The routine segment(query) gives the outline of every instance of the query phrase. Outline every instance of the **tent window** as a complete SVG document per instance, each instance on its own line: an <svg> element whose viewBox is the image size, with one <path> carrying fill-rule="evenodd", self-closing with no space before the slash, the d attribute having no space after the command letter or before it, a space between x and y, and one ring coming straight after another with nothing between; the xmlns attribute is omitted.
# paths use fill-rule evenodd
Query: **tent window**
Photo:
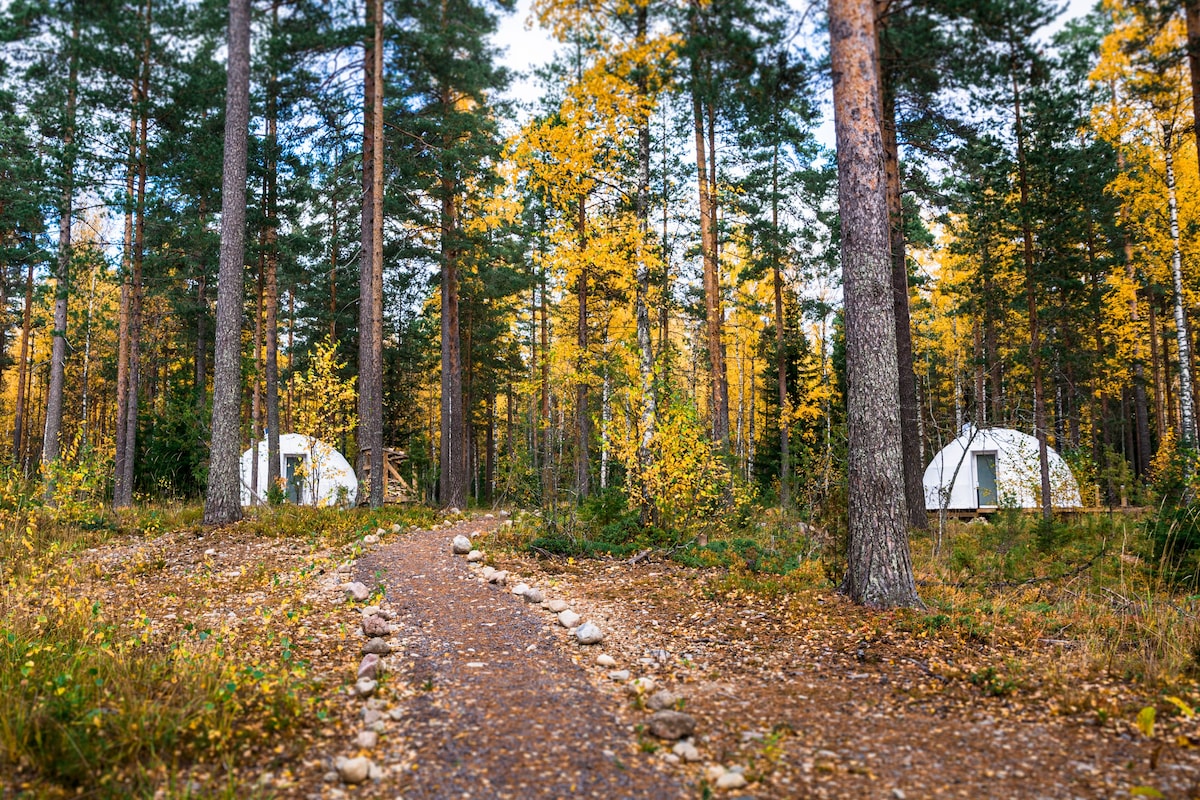
<svg viewBox="0 0 1200 800"><path fill-rule="evenodd" d="M286 498L289 503L299 504L302 493L301 487L303 475L303 468L304 456L288 455L286 459Z"/></svg>
<svg viewBox="0 0 1200 800"><path fill-rule="evenodd" d="M975 455L977 482L977 507L995 507L997 503L996 468L996 453L978 453Z"/></svg>

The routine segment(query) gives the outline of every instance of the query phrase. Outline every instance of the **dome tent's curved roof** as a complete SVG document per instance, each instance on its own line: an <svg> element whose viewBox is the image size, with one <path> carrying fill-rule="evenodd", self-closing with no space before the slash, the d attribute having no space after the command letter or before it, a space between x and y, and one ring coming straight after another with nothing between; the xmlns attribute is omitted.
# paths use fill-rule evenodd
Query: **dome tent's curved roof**
<svg viewBox="0 0 1200 800"><path fill-rule="evenodd" d="M977 490L979 486L978 455L995 455L997 505L1004 507L1035 508L1040 506L1040 470L1037 438L1009 428L976 428L968 423L959 435L934 457L923 474L927 510L971 510L979 507ZM1054 449L1048 449L1052 506L1059 508L1069 508L1082 506L1078 484L1066 461Z"/></svg>
<svg viewBox="0 0 1200 800"><path fill-rule="evenodd" d="M353 506L357 496L358 480L352 467L342 454L327 443L302 434L289 433L280 435L280 476L286 481L288 457L296 459L298 466L296 500L299 504L320 506L335 505L342 502ZM241 502L244 507L252 503L252 464L255 448L249 448L242 454L240 463L241 491ZM258 502L265 503L267 499L268 448L266 439L257 442L258 474Z"/></svg>

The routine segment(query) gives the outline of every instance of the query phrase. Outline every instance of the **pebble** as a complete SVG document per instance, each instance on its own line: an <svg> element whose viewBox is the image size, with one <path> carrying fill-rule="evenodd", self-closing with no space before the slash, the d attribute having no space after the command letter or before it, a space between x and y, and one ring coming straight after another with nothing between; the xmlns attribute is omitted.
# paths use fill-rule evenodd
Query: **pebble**
<svg viewBox="0 0 1200 800"><path fill-rule="evenodd" d="M377 708L364 708L363 715L363 721L365 725L369 726L382 719L382 714Z"/></svg>
<svg viewBox="0 0 1200 800"><path fill-rule="evenodd" d="M484 555L482 551L473 548L466 556L466 561L472 563L480 562L484 559Z"/></svg>
<svg viewBox="0 0 1200 800"><path fill-rule="evenodd" d="M446 511L447 515L452 516L456 516L462 513L459 508L455 507L451 507Z"/></svg>
<svg viewBox="0 0 1200 800"><path fill-rule="evenodd" d="M338 771L334 770L326 772L323 776L323 780L328 783L331 783L339 780L340 776Z"/></svg>
<svg viewBox="0 0 1200 800"><path fill-rule="evenodd" d="M368 778L372 764L369 758L360 756L353 758L340 758L336 765L337 772L342 781L348 784L358 784L363 782Z"/></svg>
<svg viewBox="0 0 1200 800"><path fill-rule="evenodd" d="M634 693L641 694L653 691L656 684L652 677L639 677L631 683L630 688Z"/></svg>
<svg viewBox="0 0 1200 800"><path fill-rule="evenodd" d="M355 743L358 748L367 750L371 750L375 749L378 743L378 733L373 730L363 730L358 733L356 739Z"/></svg>
<svg viewBox="0 0 1200 800"><path fill-rule="evenodd" d="M574 634L578 642L583 645L590 645L600 643L603 639L603 632L594 624L588 621L575 629ZM565 614L569 612L562 612Z"/></svg>
<svg viewBox="0 0 1200 800"><path fill-rule="evenodd" d="M630 674L629 670L616 670L608 672L608 676L611 680L622 682L626 681L630 678Z"/></svg>
<svg viewBox="0 0 1200 800"><path fill-rule="evenodd" d="M209 557L217 555L217 550L214 548L209 548L204 551L204 555Z"/></svg>
<svg viewBox="0 0 1200 800"><path fill-rule="evenodd" d="M382 666L381 660L379 655L374 653L369 653L363 657L357 671L357 678L362 679L376 679Z"/></svg>
<svg viewBox="0 0 1200 800"><path fill-rule="evenodd" d="M718 789L736 789L746 787L747 781L744 775L738 772L729 771L724 773L717 779L715 784Z"/></svg>
<svg viewBox="0 0 1200 800"><path fill-rule="evenodd" d="M894 800L906 800L907 795L902 789L898 788L893 788L892 793L891 793Z"/></svg>
<svg viewBox="0 0 1200 800"><path fill-rule="evenodd" d="M367 641L362 648L362 654L389 655L392 651L391 646L383 639L379 637L374 637Z"/></svg>
<svg viewBox="0 0 1200 800"><path fill-rule="evenodd" d="M373 605L371 606L367 606L361 609L361 613L364 618L370 616L379 615L381 612L381 607Z"/></svg>
<svg viewBox="0 0 1200 800"><path fill-rule="evenodd" d="M582 620L580 615L568 609L563 611L558 614L558 620L561 625L569 629L579 626ZM615 660L612 665L615 666Z"/></svg>
<svg viewBox="0 0 1200 800"><path fill-rule="evenodd" d="M615 667L617 664L616 660L611 656L607 654L602 654L597 657L596 662L599 666L606 667Z"/></svg>
<svg viewBox="0 0 1200 800"><path fill-rule="evenodd" d="M357 602L361 602L367 600L370 595L370 591L365 585L360 582L351 582L343 584L341 588L345 591L347 597Z"/></svg>
<svg viewBox="0 0 1200 800"><path fill-rule="evenodd" d="M393 534L397 534L401 532L401 526L397 523L393 523L391 527L391 531Z"/></svg>
<svg viewBox="0 0 1200 800"><path fill-rule="evenodd" d="M380 540L380 536L375 534L369 534L363 537L363 543L369 545L373 544L377 544Z"/></svg>
<svg viewBox="0 0 1200 800"><path fill-rule="evenodd" d="M457 555L461 555L468 554L472 549L470 538L460 534L454 537L452 541L452 552Z"/></svg>
<svg viewBox="0 0 1200 800"><path fill-rule="evenodd" d="M692 716L682 712L670 710L660 710L649 717L649 728L652 734L659 738L669 740L676 740L690 736L695 732L696 722Z"/></svg>
<svg viewBox="0 0 1200 800"><path fill-rule="evenodd" d="M658 711L666 709L670 709L676 706L678 699L673 693L665 689L660 689L650 695L647 699L646 704L651 710Z"/></svg>
<svg viewBox="0 0 1200 800"><path fill-rule="evenodd" d="M551 612L557 614L568 609L569 607L568 603L564 600L560 599L553 599L546 603L545 608Z"/></svg>
<svg viewBox="0 0 1200 800"><path fill-rule="evenodd" d="M488 579L489 583L497 584L502 586L507 584L507 581L509 576L507 571L503 570L496 570Z"/></svg>
<svg viewBox="0 0 1200 800"><path fill-rule="evenodd" d="M382 637L390 635L391 629L386 620L379 616L372 615L363 618L362 627L364 634L368 637Z"/></svg>
<svg viewBox="0 0 1200 800"><path fill-rule="evenodd" d="M522 594L527 603L536 604L541 604L544 600L544 595L538 588L529 588Z"/></svg>
<svg viewBox="0 0 1200 800"><path fill-rule="evenodd" d="M673 753L688 762L697 762L701 760L701 756L698 750L692 742L688 741L679 741L672 749Z"/></svg>
<svg viewBox="0 0 1200 800"><path fill-rule="evenodd" d="M485 580L490 580L496 571L494 567L488 566L484 566L480 572L481 577Z"/></svg>
<svg viewBox="0 0 1200 800"><path fill-rule="evenodd" d="M511 589L512 593L515 595L524 595L530 588L525 582L521 582Z"/></svg>
<svg viewBox="0 0 1200 800"><path fill-rule="evenodd" d="M370 697L374 692L377 687L377 681L367 678L362 678L357 681L354 688L356 693L361 697Z"/></svg>

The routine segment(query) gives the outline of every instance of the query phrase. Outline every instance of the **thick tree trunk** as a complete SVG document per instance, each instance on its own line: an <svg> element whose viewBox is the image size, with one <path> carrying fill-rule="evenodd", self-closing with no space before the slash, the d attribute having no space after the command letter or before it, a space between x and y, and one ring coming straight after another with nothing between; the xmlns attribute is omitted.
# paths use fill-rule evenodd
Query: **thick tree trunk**
<svg viewBox="0 0 1200 800"><path fill-rule="evenodd" d="M872 0L829 0L829 17L839 184L839 198L846 332L849 530L848 569L844 587L854 601L876 607L921 606L915 587L907 538L900 421L897 397L896 331L891 283L891 250L881 129L881 108L875 61L874 9Z"/></svg>
<svg viewBox="0 0 1200 800"><path fill-rule="evenodd" d="M76 106L78 83L78 41L80 28L77 9L72 11L73 18L69 57L67 92L64 114L64 126L61 144L63 173L60 191L58 248L55 275L56 280L50 367L47 389L41 464L45 470L60 457L67 342L68 304L70 292L70 265L71 261L74 187ZM54 487L46 472L45 496L48 501L52 497Z"/></svg>
<svg viewBox="0 0 1200 800"><path fill-rule="evenodd" d="M115 508L123 508L132 505L132 488L128 483L125 465L127 454L125 440L127 433L129 390L128 374L129 365L130 329L134 235L134 215L137 169L138 94L140 88L135 80L131 93L131 111L129 125L129 147L126 174L126 205L124 217L124 235L122 257L122 282L120 294L118 329L118 357L116 383L117 399L117 417L115 425L114 488L113 504Z"/></svg>
<svg viewBox="0 0 1200 800"><path fill-rule="evenodd" d="M923 531L930 526L925 506L923 479L924 469L922 446L919 436L920 403L914 371L906 253L896 120L895 95L891 71L884 66L880 57L879 66L882 107L882 138L884 153L891 248L893 301L895 317L905 492L909 526ZM878 32L881 49L884 39L882 23Z"/></svg>
<svg viewBox="0 0 1200 800"><path fill-rule="evenodd" d="M459 220L456 183L449 173L451 167L447 166L441 182L442 198L442 213L441 351L442 355L441 398L441 463L440 504L445 507L466 508L469 474L463 381L463 371L457 272L459 254L457 241ZM444 99L447 110L451 101L448 94Z"/></svg>
<svg viewBox="0 0 1200 800"><path fill-rule="evenodd" d="M370 481L367 490L369 505L377 508L383 505L382 371L382 158L383 133L382 106L383 0L367 0L372 37L364 55L364 100L362 250L360 264L359 353L359 462L363 465L364 456L369 457Z"/></svg>
<svg viewBox="0 0 1200 800"><path fill-rule="evenodd" d="M205 525L226 524L241 519L239 467L239 392L245 222L245 198L249 112L249 70L250 0L230 0L230 9L222 197L222 228L216 321L211 454L204 517Z"/></svg>
<svg viewBox="0 0 1200 800"><path fill-rule="evenodd" d="M1185 0L1185 8L1188 58L1193 105L1193 124L1194 140L1198 156L1198 165L1200 165L1200 0Z"/></svg>
<svg viewBox="0 0 1200 800"><path fill-rule="evenodd" d="M635 314L641 401L639 420L640 438L637 453L638 481L647 474L653 463L653 443L657 421L657 397L654 379L654 353L652 343L649 307L650 269L645 257L639 253L636 267ZM638 161L636 205L635 209L643 247L648 246L649 216L650 147L650 121L648 115L638 126ZM606 488L608 481L608 423L610 382L606 365L603 405L604 423L604 440L601 477L601 488ZM648 32L648 9L646 3L638 3L636 13L636 41L639 47L644 46ZM640 515L643 523L651 521L656 514L649 492L638 491L640 499ZM649 103L649 90L644 70L640 70L637 84L639 95L643 103ZM660 341L660 353L665 353L666 341L664 337ZM664 291L663 302L665 309L667 297ZM664 258L664 272L668 268Z"/></svg>
<svg viewBox="0 0 1200 800"><path fill-rule="evenodd" d="M780 505L782 509L788 508L790 501L790 423L791 410L787 384L786 327L783 300L783 277L776 243L772 252L773 292L776 338L776 360L779 410L780 446ZM779 144L777 140L774 147L772 162L772 231L778 236L779 158Z"/></svg>
<svg viewBox="0 0 1200 800"><path fill-rule="evenodd" d="M137 425L139 409L139 398L143 289L143 275L145 251L145 206L148 165L148 110L144 107L139 110L137 177L132 258L133 269L130 280L127 385L123 471L124 494L121 502L131 506L137 445ZM142 103L147 102L149 91L150 43L148 37L144 44L141 85L139 93ZM151 3L147 0L145 11L147 32L150 24Z"/></svg>
<svg viewBox="0 0 1200 800"><path fill-rule="evenodd" d="M555 482L554 478L555 462L552 448L553 438L553 427L551 417L551 401L549 379L549 325L546 270L543 266L540 276L540 346L539 350L541 414L542 452L541 472L542 482L542 501L544 506L552 506L556 501Z"/></svg>
<svg viewBox="0 0 1200 800"><path fill-rule="evenodd" d="M260 442L262 437L262 391L263 357L262 347L263 331L264 277L264 256L262 236L260 235L258 260L256 272L254 329L252 344L253 344L254 362L251 391L251 447L253 455L250 461L250 491L251 505L257 506L264 476L260 476L259 467Z"/></svg>

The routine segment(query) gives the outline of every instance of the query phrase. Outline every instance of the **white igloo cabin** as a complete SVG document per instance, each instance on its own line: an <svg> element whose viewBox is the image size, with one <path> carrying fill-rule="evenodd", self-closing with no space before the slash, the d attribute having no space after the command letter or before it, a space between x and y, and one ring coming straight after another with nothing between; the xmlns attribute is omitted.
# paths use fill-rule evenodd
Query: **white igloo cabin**
<svg viewBox="0 0 1200 800"><path fill-rule="evenodd" d="M934 457L924 473L924 488L927 510L970 511L990 511L999 508L1039 508L1041 489L1038 442L1033 436L1009 428L977 428L967 423L958 436ZM1057 508L1077 508L1082 506L1080 491L1075 477L1064 459L1051 448L1048 453L1052 507Z"/></svg>
<svg viewBox="0 0 1200 800"><path fill-rule="evenodd" d="M287 502L303 505L326 506L342 504L352 506L356 501L358 482L354 470L344 456L331 445L306 435L292 433L280 435L279 472ZM268 498L268 442L264 439L257 443L257 447L248 449L242 454L240 466L241 490L241 504L245 506L266 503ZM252 491L252 461L257 449L258 475L256 492Z"/></svg>

